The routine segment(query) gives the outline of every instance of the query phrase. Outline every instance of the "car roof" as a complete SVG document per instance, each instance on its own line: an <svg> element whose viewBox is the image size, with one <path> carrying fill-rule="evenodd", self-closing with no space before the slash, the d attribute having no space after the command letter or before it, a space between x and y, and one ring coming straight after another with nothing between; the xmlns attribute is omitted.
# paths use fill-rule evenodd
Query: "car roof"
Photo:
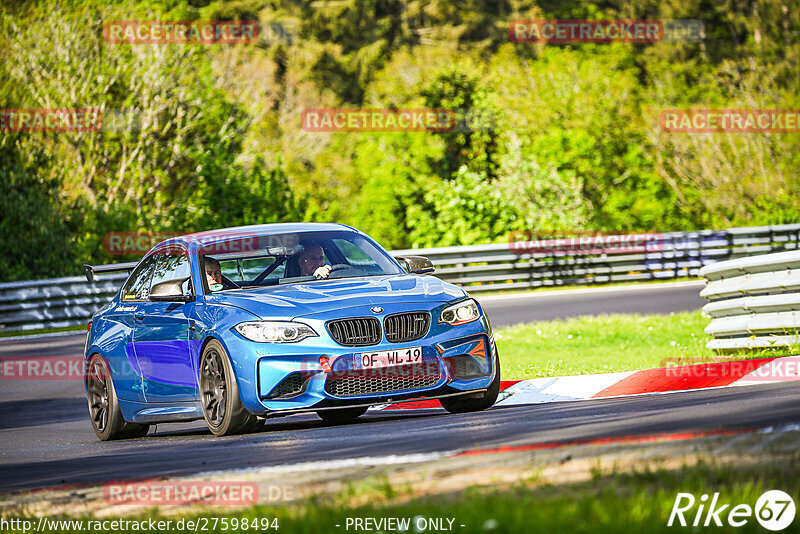
<svg viewBox="0 0 800 534"><path fill-rule="evenodd" d="M166 240L172 243L183 243L200 247L209 244L218 242L221 238L229 239L265 234L274 234L297 233L317 231L336 231L346 230L359 232L353 228L339 223L275 223L271 224L261 224L218 229L192 233Z"/></svg>

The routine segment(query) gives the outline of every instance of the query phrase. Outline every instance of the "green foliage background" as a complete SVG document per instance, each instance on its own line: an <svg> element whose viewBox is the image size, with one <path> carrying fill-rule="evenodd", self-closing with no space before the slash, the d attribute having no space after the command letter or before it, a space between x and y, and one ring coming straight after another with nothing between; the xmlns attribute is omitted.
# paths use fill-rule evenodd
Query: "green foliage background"
<svg viewBox="0 0 800 534"><path fill-rule="evenodd" d="M96 133L0 133L0 278L4 281L77 274L81 263L125 260L103 251L103 235L113 231L184 232L244 224L289 221L343 222L365 230L389 249L499 242L516 230L658 231L797 222L800 160L799 134L677 134L658 131L659 111L674 108L800 109L800 7L787 0L609 0L600 2L533 0L342 0L126 1L110 6L98 0L57 2L9 2L0 8L0 108L101 108L108 126ZM514 19L701 19L706 37L699 43L545 45L508 42L508 25ZM472 109L493 118L488 127L460 133L314 133L301 130L302 110L328 107ZM111 45L102 40L104 20L260 20L262 31L257 43L237 45Z"/></svg>

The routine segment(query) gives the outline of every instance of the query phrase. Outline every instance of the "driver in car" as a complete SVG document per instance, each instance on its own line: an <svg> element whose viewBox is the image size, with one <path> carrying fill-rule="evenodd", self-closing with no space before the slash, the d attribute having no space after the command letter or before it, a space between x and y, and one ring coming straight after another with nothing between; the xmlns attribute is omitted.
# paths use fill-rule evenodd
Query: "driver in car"
<svg viewBox="0 0 800 534"><path fill-rule="evenodd" d="M318 279L327 278L331 270L331 266L324 263L324 255L322 247L318 244L314 243L309 243L298 257L298 261L300 269L301 276L314 276Z"/></svg>

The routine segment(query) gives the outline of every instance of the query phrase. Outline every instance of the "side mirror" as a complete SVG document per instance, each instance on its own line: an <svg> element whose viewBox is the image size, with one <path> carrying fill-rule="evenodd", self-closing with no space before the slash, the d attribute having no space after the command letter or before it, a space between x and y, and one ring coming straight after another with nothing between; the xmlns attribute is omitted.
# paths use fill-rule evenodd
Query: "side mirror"
<svg viewBox="0 0 800 534"><path fill-rule="evenodd" d="M184 294L182 287L189 277L167 280L156 284L151 287L149 297L151 301L187 302L191 302L195 301L195 296L190 294Z"/></svg>
<svg viewBox="0 0 800 534"><path fill-rule="evenodd" d="M435 268L431 261L427 258L422 256L401 256L403 257L395 257L401 264L407 272L415 274L429 274L434 272Z"/></svg>

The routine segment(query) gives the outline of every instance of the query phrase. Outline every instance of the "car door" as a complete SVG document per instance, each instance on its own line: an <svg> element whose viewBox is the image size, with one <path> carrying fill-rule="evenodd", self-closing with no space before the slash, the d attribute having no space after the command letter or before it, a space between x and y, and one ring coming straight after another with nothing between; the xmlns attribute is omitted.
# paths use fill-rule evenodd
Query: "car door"
<svg viewBox="0 0 800 534"><path fill-rule="evenodd" d="M198 397L198 386L190 348L190 323L194 310L194 302L155 301L150 299L148 294L147 300L141 303L134 317L134 343L137 359L143 376L144 392L147 402L176 402L195 401ZM161 253L156 252L150 289L169 280L185 279L182 288L185 294L192 294L191 272L188 253L184 249L173 246Z"/></svg>
<svg viewBox="0 0 800 534"><path fill-rule="evenodd" d="M141 261L125 284L122 290L119 304L112 309L105 317L111 326L107 326L106 336L113 348L107 351L109 361L114 379L117 394L120 399L139 402L145 402L143 377L135 352L133 335L136 324L135 314L139 311L141 304L145 301L154 268L155 258L151 256Z"/></svg>

